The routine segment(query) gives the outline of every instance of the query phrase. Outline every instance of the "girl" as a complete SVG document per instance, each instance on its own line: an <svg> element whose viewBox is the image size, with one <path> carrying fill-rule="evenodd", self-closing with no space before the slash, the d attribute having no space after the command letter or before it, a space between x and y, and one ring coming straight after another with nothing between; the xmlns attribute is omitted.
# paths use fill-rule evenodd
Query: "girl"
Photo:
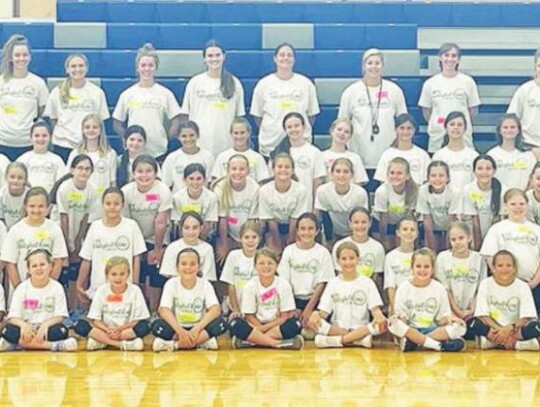
<svg viewBox="0 0 540 407"><path fill-rule="evenodd" d="M49 97L49 92L44 80L28 70L31 58L30 51L30 44L25 36L18 34L14 34L6 41L2 50L2 58L0 62L0 93L2 97L0 108L2 112L0 116L0 146L3 152L13 161L23 153L30 150L28 136L31 132L34 119L40 117Z"/></svg>
<svg viewBox="0 0 540 407"><path fill-rule="evenodd" d="M66 168L61 157L49 151L49 146L51 139L51 130L47 122L40 120L32 125L30 132L30 138L32 145L32 150L25 153L20 156L17 161L25 165L28 172L28 181L30 185L44 187L49 193L57 180L65 174Z"/></svg>
<svg viewBox="0 0 540 407"><path fill-rule="evenodd" d="M47 249L52 255L50 275L54 280L59 278L63 263L68 256L66 245L60 226L46 218L50 208L49 194L43 187L33 187L26 193L23 203L26 216L10 228L3 246L1 260L6 263L6 268L11 287L15 288L26 278L28 271L26 260L28 253L36 249Z"/></svg>
<svg viewBox="0 0 540 407"><path fill-rule="evenodd" d="M528 219L537 224L540 224L540 162L537 162L533 168L530 177L530 187L532 188L526 191L526 195L529 201L528 210Z"/></svg>
<svg viewBox="0 0 540 407"><path fill-rule="evenodd" d="M359 153L367 169L375 169L381 156L395 138L394 127L394 117L407 112L406 104L403 92L399 86L393 82L382 78L384 63L384 56L380 50L373 48L365 51L362 58L363 78L347 87L341 95L338 117L344 117L351 120L354 130L350 144L351 151Z"/></svg>
<svg viewBox="0 0 540 407"><path fill-rule="evenodd" d="M84 54L70 54L65 61L66 79L52 90L43 115L52 120L54 130L52 139L55 152L66 161L70 152L82 142L82 119L90 113L95 113L104 121L110 117L105 93L100 87L87 80L86 76L89 68L88 60Z"/></svg>
<svg viewBox="0 0 540 407"><path fill-rule="evenodd" d="M19 162L12 162L7 166L5 175L6 185L0 189L0 219L4 220L7 227L9 229L18 221L25 216L24 207L24 201L25 195L29 189L28 184L28 175L26 166Z"/></svg>
<svg viewBox="0 0 540 407"><path fill-rule="evenodd" d="M334 161L339 158L347 158L353 164L354 172L354 183L361 185L366 184L369 180L362 160L358 154L349 150L348 151L347 143L349 142L353 132L352 124L347 118L338 118L333 121L329 131L331 138L331 143L328 149L321 152L321 156L325 164L327 172L327 181L331 180L331 168Z"/></svg>
<svg viewBox="0 0 540 407"><path fill-rule="evenodd" d="M308 204L309 198L309 193L305 186L298 182L294 172L295 167L294 162L291 156L285 153L279 153L274 158L272 162L272 168L274 176L272 180L261 186L259 193L259 219L266 222L266 228L268 235L266 239L267 245L277 253L281 253L286 244L293 242L295 238L297 222L298 217L303 213L311 209Z"/></svg>
<svg viewBox="0 0 540 407"><path fill-rule="evenodd" d="M136 58L135 65L138 82L121 93L112 115L114 130L121 138L124 134L126 120L128 127L135 124L141 126L146 130L148 137L146 152L154 157L158 157L166 153L168 137L163 123L166 117L169 121L168 133L171 138L176 136L180 118L181 110L173 93L168 89L155 81L156 76L159 65L159 57L152 44L146 43L138 50Z"/></svg>
<svg viewBox="0 0 540 407"><path fill-rule="evenodd" d="M435 152L432 158L435 161L443 161L449 166L450 172L450 183L456 190L460 191L465 185L473 180L473 161L479 154L472 148L467 146L464 140L464 135L467 128L467 123L465 115L462 112L456 111L449 113L444 122L445 133L443 141L442 148Z"/></svg>
<svg viewBox="0 0 540 407"><path fill-rule="evenodd" d="M194 122L190 122L180 124L179 137L182 147L168 155L163 163L163 181L167 186L172 188L173 193L175 193L185 186L183 176L185 167L190 164L195 163L202 164L207 173L211 173L214 163L212 154L207 150L199 148L197 144L199 137L199 126Z"/></svg>
<svg viewBox="0 0 540 407"><path fill-rule="evenodd" d="M320 154L320 150L309 142L304 137L305 121L303 115L293 112L286 114L283 120L283 127L288 137L280 143L272 155L272 159L278 152L284 152L290 154L294 161L295 165L295 174L298 178L299 182L307 187L309 194L309 208L313 208L313 200L317 189L322 183L326 174L326 170Z"/></svg>
<svg viewBox="0 0 540 407"><path fill-rule="evenodd" d="M241 309L243 315L232 320L229 328L232 335L232 346L236 349L240 348L258 346L299 350L303 348L304 340L300 334L302 325L301 321L295 315L295 303L292 288L287 280L276 275L278 260L276 254L269 249L259 249L255 256L255 266L258 276L251 279L244 288Z"/></svg>
<svg viewBox="0 0 540 407"><path fill-rule="evenodd" d="M505 190L499 181L494 176L496 169L496 165L494 159L486 155L481 155L476 158L473 163L474 172L476 180L466 185L463 190L462 199L462 214L466 216L471 220L473 235L473 247L479 251L483 238L486 234L490 226L499 220L501 214L504 212L501 203Z"/></svg>
<svg viewBox="0 0 540 407"><path fill-rule="evenodd" d="M107 281L97 289L88 314L89 322L83 319L77 323L75 330L78 335L88 338L87 347L88 351L99 350L111 346L124 351L140 351L144 349L143 338L150 333L149 314L144 297L139 287L129 282L130 264L127 258L115 256L108 259L105 269Z"/></svg>
<svg viewBox="0 0 540 407"><path fill-rule="evenodd" d="M200 276L206 280L213 282L217 280L214 251L213 246L206 242L200 239L202 227L204 222L201 216L197 212L189 211L183 214L180 222L180 226L182 238L178 239L167 246L160 267L160 275L167 277L175 276L177 254L185 248L190 248L196 251L199 256L199 267L201 274Z"/></svg>
<svg viewBox="0 0 540 407"><path fill-rule="evenodd" d="M30 277L18 286L13 294L6 325L2 332L2 337L0 341L0 351L7 351L21 349L33 349L59 351L77 351L77 341L73 338L68 338L68 329L61 323L68 316L66 300L63 288L60 283L51 278L53 270L53 257L45 248L39 248L29 253L26 259L27 267Z"/></svg>
<svg viewBox="0 0 540 407"><path fill-rule="evenodd" d="M325 234L328 241L333 242L346 236L348 231L348 224L347 220L350 210L356 207L363 207L367 209L369 206L369 200L367 192L363 187L352 183L354 175L354 168L353 163L346 158L341 157L335 160L332 164L330 174L330 181L320 186L317 190L315 200L315 213L321 215L324 223Z"/></svg>
<svg viewBox="0 0 540 407"><path fill-rule="evenodd" d="M164 246L168 243L167 232L172 206L172 194L165 184L156 178L158 169L157 162L152 156L144 154L134 160L132 170L134 181L121 188L125 198L125 204L123 214L137 223L144 237L148 252L142 258L138 283L144 284L146 297L149 301L150 311L155 312L158 306L161 290L166 280L159 275L158 266L161 262L164 251Z"/></svg>
<svg viewBox="0 0 540 407"><path fill-rule="evenodd" d="M470 230L466 223L460 222L453 222L448 225L448 238L451 249L440 252L437 258L436 265L436 278L444 285L448 292L449 301L452 313L465 322L467 326L467 332L464 339L474 339L474 335L471 334L471 326L473 319L476 302L476 297L479 285L487 276L487 267L485 262L480 253L469 249L472 238Z"/></svg>
<svg viewBox="0 0 540 407"><path fill-rule="evenodd" d="M456 43L443 43L439 50L439 64L441 72L431 77L424 83L418 104L422 109L423 115L428 124L429 146L428 151L433 153L440 149L445 131L443 125L448 114L453 111L458 111L464 116L467 125L465 131L464 138L467 146L473 147L472 138L472 119L476 116L480 102L477 86L473 78L463 73L458 71L461 55L461 48Z"/></svg>
<svg viewBox="0 0 540 407"><path fill-rule="evenodd" d="M376 189L373 208L373 215L376 221L374 228L380 235L381 242L388 248L391 249L395 247L395 231L397 222L402 218L413 213L416 208L417 197L418 193L418 187L411 177L409 163L404 159L400 157L396 157L389 162L387 176L387 181Z"/></svg>
<svg viewBox="0 0 540 407"><path fill-rule="evenodd" d="M240 232L241 248L230 252L224 264L220 280L227 284L227 297L223 301L228 301L227 305L230 311L229 319L233 319L239 316L242 316L240 307L245 286L247 282L256 276L255 264L254 260L257 249L261 240L261 229L257 222L252 220L249 220L242 225Z"/></svg>
<svg viewBox="0 0 540 407"><path fill-rule="evenodd" d="M340 275L330 280L318 306L318 310L312 313L309 322L311 329L318 333L315 337L315 345L319 348L340 347L350 345L355 345L367 348L372 348L372 338L386 331L386 319L381 310L383 303L374 282L367 277L358 275L356 270L360 256L357 246L349 241L338 245L337 254L342 271ZM330 322L326 321L330 317Z"/></svg>
<svg viewBox="0 0 540 407"><path fill-rule="evenodd" d="M409 279L411 275L411 260L415 247L415 243L418 236L418 224L414 217L408 216L399 221L397 225L396 234L399 239L399 244L397 248L391 251L386 255L384 263L384 289L387 294L389 302L389 314L392 315L395 309L395 294L396 290L401 284Z"/></svg>
<svg viewBox="0 0 540 407"><path fill-rule="evenodd" d="M245 156L237 154L231 157L228 162L228 171L227 176L216 181L213 186L215 192L218 197L219 207L218 233L217 252L217 262L223 263L228 253L233 246L237 246L239 239L239 229L244 222L249 219L256 219L258 214L258 191L259 187L255 181L248 177L249 171L249 162Z"/></svg>
<svg viewBox="0 0 540 407"><path fill-rule="evenodd" d="M473 332L477 337L477 345L479 349L488 349L498 347L508 349L538 351L540 347L538 340L538 333L540 329L532 294L527 284L516 277L518 270L516 257L510 252L505 250L499 250L492 258L492 268L493 275L481 282L478 292L473 328Z"/></svg>
<svg viewBox="0 0 540 407"><path fill-rule="evenodd" d="M435 255L429 248L422 248L414 252L412 259L412 276L410 280L403 282L396 291L394 315L390 318L388 328L391 333L400 339L400 346L402 351L410 351L415 350L420 346L437 351L456 352L465 348L465 341L461 338L466 332L465 323L453 315L450 308L447 292L442 284L433 279L435 264Z"/></svg>
<svg viewBox="0 0 540 407"><path fill-rule="evenodd" d="M388 168L388 164L394 157L400 157L406 160L409 164L411 171L411 176L415 183L422 185L426 179L427 167L430 162L430 158L425 150L413 144L413 138L418 128L413 116L407 113L403 113L396 117L395 122L395 127L396 139L388 149L383 152L374 175L374 179L383 182L385 181Z"/></svg>
<svg viewBox="0 0 540 407"><path fill-rule="evenodd" d="M450 179L450 171L448 165L442 161L432 161L429 165L427 170L428 182L419 187L416 213L422 217L424 229L424 241L426 246L438 253L446 247L446 225L455 219L460 212L461 200L459 192L449 185Z"/></svg>
<svg viewBox="0 0 540 407"><path fill-rule="evenodd" d="M155 321L152 326L152 332L155 337L152 349L156 352L199 348L213 350L219 349L216 337L224 333L227 325L220 315L220 307L212 285L206 280L198 277L200 263L197 251L192 248L185 248L178 253L176 264L178 276L170 279L165 285L161 299L159 310L160 319Z"/></svg>
<svg viewBox="0 0 540 407"><path fill-rule="evenodd" d="M221 152L217 156L213 168L212 175L212 179L217 179L226 175L227 169L227 162L232 155L241 154L247 157L250 164L250 176L258 182L268 179L269 175L267 165L262 155L256 152L250 148L250 142L252 129L248 120L243 117L236 117L232 122L230 126L230 137L232 140L232 147Z"/></svg>
<svg viewBox="0 0 540 407"><path fill-rule="evenodd" d="M518 118L515 114L506 114L501 119L497 127L497 134L499 141L499 145L488 151L487 154L494 158L497 164L497 178L505 185L510 188L518 188L522 190L526 190L528 185L530 175L538 157L531 151L525 148L523 144L523 137L521 131L521 124Z"/></svg>
<svg viewBox="0 0 540 407"><path fill-rule="evenodd" d="M196 212L202 217L204 222L201 231L201 238L206 240L210 238L211 233L215 231L215 226L218 220L218 199L215 193L206 187L206 170L201 164L193 163L185 167L183 176L186 187L181 189L173 195L173 208L171 218L176 224L182 217L184 213L192 211ZM178 225L177 236L181 236L181 227Z"/></svg>
<svg viewBox="0 0 540 407"><path fill-rule="evenodd" d="M283 120L286 114L292 111L298 112L307 124L302 130L306 139L311 140L312 136L311 127L320 111L317 96L315 85L306 77L293 71L295 60L295 51L293 46L284 42L276 47L273 60L276 65L276 72L266 76L258 81L254 90L250 112L259 127L258 141L259 151L264 157L269 158L271 153L284 138L282 127Z"/></svg>
<svg viewBox="0 0 540 407"><path fill-rule="evenodd" d="M244 103L244 92L241 82L224 68L225 56L225 50L217 41L212 39L205 44L203 51L204 62L207 68L206 72L196 75L189 80L185 90L182 106L185 113L189 115L189 120L198 124L201 129L201 147L211 152L214 157L219 153L231 147L230 140L226 133L235 116L245 116Z"/></svg>
<svg viewBox="0 0 540 407"><path fill-rule="evenodd" d="M103 122L98 114L89 114L84 117L82 121L82 141L69 155L67 163L69 167L74 157L80 154L87 154L91 159L94 164L94 171L91 176L90 180L95 186L100 195L108 188L116 185L117 156L114 150L109 146Z"/></svg>
<svg viewBox="0 0 540 407"><path fill-rule="evenodd" d="M536 308L540 311L540 226L527 220L528 204L528 199L524 192L513 187L504 194L504 201L508 214L508 218L497 223L490 227L485 237L480 252L486 257L489 267L494 273L492 257L498 250L505 249L518 258L517 277L528 283L532 291Z"/></svg>
<svg viewBox="0 0 540 407"><path fill-rule="evenodd" d="M140 255L147 251L145 241L138 224L134 220L122 217L122 211L125 201L123 192L114 186L105 190L101 198L103 217L91 223L86 238L83 243L79 256L82 260L76 285L81 301L88 302L88 299L92 299L99 286L106 282L105 267L108 259L114 256L121 256L127 258L130 264L130 281L138 283L140 275ZM88 285L89 276L90 280Z"/></svg>
<svg viewBox="0 0 540 407"><path fill-rule="evenodd" d="M298 225L296 233L296 242L287 246L284 251L277 270L280 277L286 279L292 286L296 308L296 315L302 323L303 327L307 329L311 314L315 310L327 283L335 276L332 259L329 251L315 240L320 231L316 215L308 212L301 215L298 219Z"/></svg>

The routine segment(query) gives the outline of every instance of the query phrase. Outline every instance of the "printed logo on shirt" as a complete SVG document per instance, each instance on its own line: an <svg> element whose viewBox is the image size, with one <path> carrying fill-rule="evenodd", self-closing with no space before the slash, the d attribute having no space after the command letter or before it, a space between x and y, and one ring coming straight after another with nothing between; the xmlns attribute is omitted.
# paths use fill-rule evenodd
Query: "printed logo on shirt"
<svg viewBox="0 0 540 407"><path fill-rule="evenodd" d="M226 108L227 103L227 99L224 98L221 91L219 89L213 92L208 92L204 89L200 89L196 91L196 97L210 101L216 102L222 105L226 105L225 106L221 108ZM214 107L216 107L215 104L217 103L214 103Z"/></svg>
<svg viewBox="0 0 540 407"><path fill-rule="evenodd" d="M50 174L54 173L55 169L54 163L50 162L46 162L48 163L38 164L40 165L36 164L29 163L28 168L29 166L28 171L36 174L43 173Z"/></svg>
<svg viewBox="0 0 540 407"><path fill-rule="evenodd" d="M159 202L151 202L149 203L144 203L142 207L131 203L127 205L129 214L130 212L131 217L135 219L141 217L149 216L153 217L158 212L160 204Z"/></svg>
<svg viewBox="0 0 540 407"><path fill-rule="evenodd" d="M94 170L96 173L103 174L107 172L108 167L107 162L103 159L100 158L95 164L94 162Z"/></svg>
<svg viewBox="0 0 540 407"><path fill-rule="evenodd" d="M28 242L23 238L17 240L17 249L23 251L21 250L26 250L28 253L34 250L39 249L46 249L52 252L53 243L51 238L43 238L41 239L35 236L36 240ZM40 232L36 232L36 236L37 234Z"/></svg>
<svg viewBox="0 0 540 407"><path fill-rule="evenodd" d="M503 313L518 314L520 306L520 301L519 297L515 296L510 298L506 301L497 299L492 295L488 295L487 300L490 310L496 310L500 313L505 312Z"/></svg>
<svg viewBox="0 0 540 407"><path fill-rule="evenodd" d="M467 96L466 90L462 88L457 88L454 90L444 91L437 89L433 89L431 93L431 97L433 100L434 105L436 105L436 102L443 103L438 101L438 99L441 99L445 101L450 101L454 100L461 101L466 100Z"/></svg>
<svg viewBox="0 0 540 407"><path fill-rule="evenodd" d="M410 159L412 160L408 160L410 167L410 172L412 172L417 173L421 171L421 163L419 159Z"/></svg>
<svg viewBox="0 0 540 407"><path fill-rule="evenodd" d="M339 293L333 293L331 297L333 302L337 304L352 305L361 307L367 305L367 294L362 290L357 290L352 293L348 295L342 295Z"/></svg>
<svg viewBox="0 0 540 407"><path fill-rule="evenodd" d="M536 234L530 229L525 226L523 226L518 229L518 233L512 232L503 232L501 235L502 240L507 244L512 243L523 245L538 246L538 238Z"/></svg>
<svg viewBox="0 0 540 407"><path fill-rule="evenodd" d="M452 163L448 163L449 169L452 172L472 172L472 163L467 161L468 160L463 160L462 162Z"/></svg>
<svg viewBox="0 0 540 407"><path fill-rule="evenodd" d="M121 235L113 241L104 240L103 238L98 238L93 241L92 248L94 249L106 251L125 251L129 249L131 245L130 239L127 236Z"/></svg>
<svg viewBox="0 0 540 407"><path fill-rule="evenodd" d="M91 113L97 110L94 106L93 101L88 99L81 101L81 98L77 96L70 96L69 101L67 105L62 105L63 109L64 109L76 112L84 112Z"/></svg>
<svg viewBox="0 0 540 407"><path fill-rule="evenodd" d="M282 206L273 202L270 202L269 205L270 211L275 215L274 217L279 219L290 218L290 217L296 209L298 202L297 200L290 202L284 206Z"/></svg>
<svg viewBox="0 0 540 407"><path fill-rule="evenodd" d="M540 107L540 101L536 99L532 98L534 99L531 99L527 100L527 104L529 108L535 109L539 109Z"/></svg>
<svg viewBox="0 0 540 407"><path fill-rule="evenodd" d="M21 89L13 88L8 84L4 84L0 89L0 99L7 97L17 98L30 99L35 99L37 96L35 87L30 86L26 86Z"/></svg>
<svg viewBox="0 0 540 407"><path fill-rule="evenodd" d="M190 323L198 321L202 315L205 308L204 303L204 299L201 297L196 297L190 302L186 302L181 299L177 297L174 297L173 302L173 311L181 323Z"/></svg>
<svg viewBox="0 0 540 407"><path fill-rule="evenodd" d="M143 100L135 99L136 98L132 99L128 102L128 106L131 108L137 109L158 110L162 109L161 108L161 102L159 98L151 98L147 100Z"/></svg>
<svg viewBox="0 0 540 407"><path fill-rule="evenodd" d="M479 282L480 278L480 273L475 267L471 267L467 264L454 264L451 269L445 270L445 275L448 280L452 280L459 283L466 283L475 284Z"/></svg>
<svg viewBox="0 0 540 407"><path fill-rule="evenodd" d="M104 318L108 317L115 320L122 320L129 321L133 316L133 305L130 303L122 304L122 299L119 301L110 301L107 298L107 303L104 304L102 310L102 314Z"/></svg>
<svg viewBox="0 0 540 407"><path fill-rule="evenodd" d="M288 101L301 102L304 97L304 92L300 89L296 89L289 92L283 92L277 87L269 90L268 95L270 99L276 99Z"/></svg>
<svg viewBox="0 0 540 407"><path fill-rule="evenodd" d="M312 259L310 260L306 263L294 263L292 258L290 258L288 262L289 263L289 267L295 272L300 273L305 273L316 274L318 269L320 265L320 263L318 259Z"/></svg>
<svg viewBox="0 0 540 407"><path fill-rule="evenodd" d="M310 168L311 166L311 160L309 157L305 156L300 156L295 160L295 164L299 167L298 168L305 170Z"/></svg>
<svg viewBox="0 0 540 407"><path fill-rule="evenodd" d="M430 297L422 302L417 302L412 299L405 300L405 307L413 313L422 313L435 314L439 307L438 300L434 297Z"/></svg>

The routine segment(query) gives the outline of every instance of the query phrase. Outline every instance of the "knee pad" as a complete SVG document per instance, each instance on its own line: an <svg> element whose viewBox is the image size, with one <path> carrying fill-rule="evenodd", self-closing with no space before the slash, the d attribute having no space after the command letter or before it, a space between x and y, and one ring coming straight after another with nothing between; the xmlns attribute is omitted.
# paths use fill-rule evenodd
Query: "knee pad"
<svg viewBox="0 0 540 407"><path fill-rule="evenodd" d="M152 324L152 328L151 328L153 335L162 339L168 340L172 340L175 334L174 330L172 328L168 323L161 319L158 319Z"/></svg>
<svg viewBox="0 0 540 407"><path fill-rule="evenodd" d="M408 331L409 327L406 323L394 315L394 316L390 317L388 324L388 330L394 335L401 338L405 336L407 331Z"/></svg>
<svg viewBox="0 0 540 407"><path fill-rule="evenodd" d="M472 322L469 325L469 329L474 336L487 336L489 332L490 328L485 324L478 318L473 318Z"/></svg>
<svg viewBox="0 0 540 407"><path fill-rule="evenodd" d="M218 317L212 321L205 327L205 331L208 333L209 337L216 337L222 335L226 330L226 324L222 317Z"/></svg>
<svg viewBox="0 0 540 407"><path fill-rule="evenodd" d="M81 320L76 323L76 324L74 328L75 332L79 335L84 337L88 337L89 334L92 329L92 327L88 321L86 320Z"/></svg>
<svg viewBox="0 0 540 407"><path fill-rule="evenodd" d="M521 335L524 340L526 340L540 337L540 322L538 321L531 321L521 328Z"/></svg>
<svg viewBox="0 0 540 407"><path fill-rule="evenodd" d="M445 330L450 340L456 339L461 337L465 334L467 330L466 326L455 322L452 323L444 327Z"/></svg>
<svg viewBox="0 0 540 407"><path fill-rule="evenodd" d="M331 328L331 324L326 321L327 320L321 319L320 324L318 328L317 333L324 335L328 335L329 332Z"/></svg>
<svg viewBox="0 0 540 407"><path fill-rule="evenodd" d="M65 325L61 324L57 324L50 327L49 328L47 333L47 337L48 341L55 342L63 340L68 338L69 331L67 327Z"/></svg>
<svg viewBox="0 0 540 407"><path fill-rule="evenodd" d="M2 332L2 335L7 342L14 344L18 344L20 339L20 329L18 326L11 324L8 323L5 327Z"/></svg>
<svg viewBox="0 0 540 407"><path fill-rule="evenodd" d="M149 334L151 330L151 326L147 320L140 320L133 328L133 330L135 334L138 338L143 338Z"/></svg>
<svg viewBox="0 0 540 407"><path fill-rule="evenodd" d="M283 339L287 339L292 338L297 335L299 335L302 329L302 325L299 319L295 317L291 317L284 322L280 327L280 331Z"/></svg>
<svg viewBox="0 0 540 407"><path fill-rule="evenodd" d="M243 318L237 317L239 318L235 318L230 322L229 327L230 332L235 336L240 339L246 341L251 334L253 329Z"/></svg>

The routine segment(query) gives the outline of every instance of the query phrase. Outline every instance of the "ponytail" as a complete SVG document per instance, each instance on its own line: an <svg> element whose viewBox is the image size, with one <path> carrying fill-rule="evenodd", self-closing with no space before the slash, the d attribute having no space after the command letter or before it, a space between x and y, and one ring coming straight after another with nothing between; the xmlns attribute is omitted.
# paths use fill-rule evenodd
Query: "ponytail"
<svg viewBox="0 0 540 407"><path fill-rule="evenodd" d="M225 99L230 99L234 96L235 92L235 84L233 76L222 66L221 72L220 85L220 89L222 94ZM206 56L206 52L208 48L213 47L219 48L224 56L225 54L225 50L217 40L211 39L204 45L203 52L203 56Z"/></svg>

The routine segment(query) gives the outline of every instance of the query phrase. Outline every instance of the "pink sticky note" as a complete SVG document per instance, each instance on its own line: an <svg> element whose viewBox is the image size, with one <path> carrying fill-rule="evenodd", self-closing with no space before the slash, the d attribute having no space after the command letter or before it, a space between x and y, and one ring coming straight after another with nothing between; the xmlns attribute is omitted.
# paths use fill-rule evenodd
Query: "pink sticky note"
<svg viewBox="0 0 540 407"><path fill-rule="evenodd" d="M32 309L32 310L37 308L39 304L39 301L36 299L25 299L23 302L23 308L28 309Z"/></svg>
<svg viewBox="0 0 540 407"><path fill-rule="evenodd" d="M437 123L443 125L444 125L445 119L445 117L443 116L439 117L438 116Z"/></svg>
<svg viewBox="0 0 540 407"><path fill-rule="evenodd" d="M377 93L376 96L379 99L388 98L388 91L381 91Z"/></svg>
<svg viewBox="0 0 540 407"><path fill-rule="evenodd" d="M158 193L147 193L145 197L145 200L148 202L154 202L159 201L160 197L160 194Z"/></svg>
<svg viewBox="0 0 540 407"><path fill-rule="evenodd" d="M238 219L237 217L229 216L228 219L228 223L231 225L236 225L238 223Z"/></svg>
<svg viewBox="0 0 540 407"><path fill-rule="evenodd" d="M260 297L262 302L266 302L271 299L278 294L277 289L274 287L270 289L263 293L262 293Z"/></svg>

